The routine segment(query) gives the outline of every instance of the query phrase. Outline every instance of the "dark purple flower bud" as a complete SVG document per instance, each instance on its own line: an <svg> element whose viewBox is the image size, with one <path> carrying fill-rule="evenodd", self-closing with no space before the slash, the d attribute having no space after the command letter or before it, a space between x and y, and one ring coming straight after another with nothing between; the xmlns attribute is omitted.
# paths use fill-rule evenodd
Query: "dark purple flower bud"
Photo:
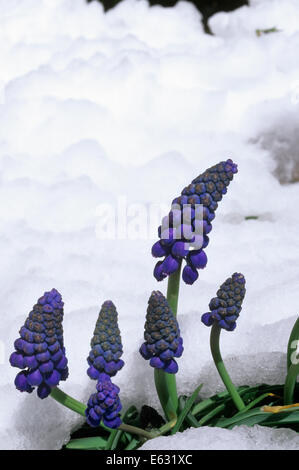
<svg viewBox="0 0 299 470"><path fill-rule="evenodd" d="M168 255L162 263L162 273L168 275L173 273L178 269L179 263L177 260L177 259L170 255Z"/></svg>
<svg viewBox="0 0 299 470"><path fill-rule="evenodd" d="M19 372L16 377L14 382L16 387L19 391L24 392L30 393L35 389L29 385L27 378L27 374L24 372Z"/></svg>
<svg viewBox="0 0 299 470"><path fill-rule="evenodd" d="M160 359L161 358L157 356L150 358L150 365L155 368L162 369L165 367L165 363L164 361Z"/></svg>
<svg viewBox="0 0 299 470"><path fill-rule="evenodd" d="M89 366L87 373L91 379L98 380L99 374L104 373L112 377L123 367L124 363L120 358L123 352L120 331L118 327L118 316L116 308L112 302L113 301L106 301L102 305L95 328L93 337L91 341L91 350L87 359Z"/></svg>
<svg viewBox="0 0 299 470"><path fill-rule="evenodd" d="M159 261L156 265L154 269L154 277L155 277L157 281L161 281L167 277L167 273L166 275L163 271L163 262L161 261Z"/></svg>
<svg viewBox="0 0 299 470"><path fill-rule="evenodd" d="M223 283L217 293L217 297L211 299L209 304L210 312L203 314L201 320L207 326L211 326L215 323L219 325L220 327L229 331L233 331L236 327L236 321L241 311L242 305L246 290L245 289L245 279L243 274L235 273Z"/></svg>
<svg viewBox="0 0 299 470"><path fill-rule="evenodd" d="M183 351L182 341L178 324L176 319L166 299L161 292L157 291L152 293L149 301L146 318L144 337L145 341L140 348L140 353L144 359L149 360L152 367L163 370L169 373L176 373L178 369L177 362L172 358L181 356Z"/></svg>
<svg viewBox="0 0 299 470"><path fill-rule="evenodd" d="M48 385L44 383L42 383L38 386L37 390L37 394L39 398L43 399L47 397L51 392L51 387Z"/></svg>
<svg viewBox="0 0 299 470"><path fill-rule="evenodd" d="M187 264L184 268L183 270L182 277L185 283L191 285L196 281L198 277L198 274L197 270L193 267Z"/></svg>
<svg viewBox="0 0 299 470"><path fill-rule="evenodd" d="M16 367L22 369L24 368L24 356L20 353L14 352L16 353L12 353L10 357L10 364L14 367Z"/></svg>
<svg viewBox="0 0 299 470"><path fill-rule="evenodd" d="M40 372L43 374L49 373L53 371L54 367L54 366L52 361L50 361L43 363L39 368Z"/></svg>
<svg viewBox="0 0 299 470"><path fill-rule="evenodd" d="M172 255L179 258L183 258L186 257L189 251L189 246L187 242L181 241L177 241L172 245L171 250Z"/></svg>
<svg viewBox="0 0 299 470"><path fill-rule="evenodd" d="M15 381L16 389L30 393L38 386L37 393L40 398L44 398L49 395L51 391L51 387L57 386L60 380L66 380L68 374L67 361L63 344L63 331L62 327L63 313L63 304L61 296L56 289L54 289L44 294L33 307L20 331L20 337L14 343L16 351L10 355L10 364L25 370L17 376Z"/></svg>
<svg viewBox="0 0 299 470"><path fill-rule="evenodd" d="M48 376L48 377L45 378L45 382L48 386L53 387L57 386L59 382L61 379L61 373L54 369Z"/></svg>
<svg viewBox="0 0 299 470"><path fill-rule="evenodd" d="M96 388L97 392L91 395L88 401L87 407L85 411L87 422L91 427L98 427L102 419L105 425L110 428L118 428L121 424L120 413L122 406L119 397L119 388L111 382L111 380L109 376L105 374L100 374Z"/></svg>
<svg viewBox="0 0 299 470"><path fill-rule="evenodd" d="M194 250L189 253L188 258L187 258L193 268L202 269L206 267L207 261L207 257L204 251L202 250Z"/></svg>
<svg viewBox="0 0 299 470"><path fill-rule="evenodd" d="M176 374L178 371L178 365L175 360L171 360L164 369L165 372L172 374Z"/></svg>
<svg viewBox="0 0 299 470"><path fill-rule="evenodd" d="M152 248L152 256L159 258L160 257L167 256L168 252L168 249L164 246L161 245L160 241L159 241L155 243Z"/></svg>
<svg viewBox="0 0 299 470"><path fill-rule="evenodd" d="M27 377L27 379L28 383L32 386L37 386L41 384L43 380L43 377L39 369L37 369L34 371L29 373Z"/></svg>
<svg viewBox="0 0 299 470"><path fill-rule="evenodd" d="M37 369L39 364L34 355L31 356L25 356L24 359L24 367L31 369Z"/></svg>

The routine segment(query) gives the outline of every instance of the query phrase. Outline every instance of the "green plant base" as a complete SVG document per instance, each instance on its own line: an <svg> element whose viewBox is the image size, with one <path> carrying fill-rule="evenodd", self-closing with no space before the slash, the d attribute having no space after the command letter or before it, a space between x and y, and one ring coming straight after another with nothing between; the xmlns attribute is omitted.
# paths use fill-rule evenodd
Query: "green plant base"
<svg viewBox="0 0 299 470"><path fill-rule="evenodd" d="M251 426L258 424L262 426L288 428L299 433L299 407L286 409L278 413L266 412L262 411L263 406L283 406L284 385L273 385L263 384L252 387L246 386L236 387L246 407L243 411L239 412L227 391L222 392L207 399L201 400L194 403L194 397L179 396L179 411L177 425L164 435L169 435L179 431L181 432L191 427L211 426L231 429L236 426L243 425ZM93 428L85 424L71 435L71 440L63 449L124 450L131 450L139 448L145 442L144 438L119 430L114 430L110 432L100 427ZM140 413L133 405L123 416L124 423L141 428L145 426ZM295 402L299 403L299 382L295 388ZM149 422L145 430L151 431L155 428ZM192 401L192 407L189 406Z"/></svg>

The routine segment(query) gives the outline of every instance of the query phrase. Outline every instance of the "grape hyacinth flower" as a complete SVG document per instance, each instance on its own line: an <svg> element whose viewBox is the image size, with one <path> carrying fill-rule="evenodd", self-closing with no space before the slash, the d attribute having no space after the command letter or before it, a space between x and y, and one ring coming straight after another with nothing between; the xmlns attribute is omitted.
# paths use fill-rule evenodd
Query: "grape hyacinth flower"
<svg viewBox="0 0 299 470"><path fill-rule="evenodd" d="M117 311L112 301L105 301L102 306L96 324L93 337L91 341L91 350L87 359L89 366L87 373L91 379L97 380L102 372L112 377L123 367L124 363L120 358L123 352L120 331L118 327Z"/></svg>
<svg viewBox="0 0 299 470"><path fill-rule="evenodd" d="M154 269L154 276L159 282L178 270L183 259L187 262L182 273L182 278L186 284L192 284L198 279L198 270L206 267L207 257L204 250L210 241L208 235L212 228L212 221L215 217L215 212L232 179L237 170L237 165L229 158L213 166L193 180L191 184L182 191L181 196L173 200L170 213L163 219L158 231L159 240L152 246L152 255L157 258L165 258L161 261L158 261Z"/></svg>
<svg viewBox="0 0 299 470"><path fill-rule="evenodd" d="M62 326L63 316L63 304L61 296L55 288L44 294L33 307L20 331L20 337L14 343L15 350L10 357L10 365L24 370L18 373L15 380L15 386L19 391L31 393L37 386L37 394L41 399L45 398L51 393L51 389L67 378L68 374L67 359L65 355L65 350L63 342L63 330Z"/></svg>
<svg viewBox="0 0 299 470"><path fill-rule="evenodd" d="M245 285L245 279L243 275L239 273L235 273L223 283L217 292L217 296L212 299L209 304L210 312L203 314L201 320L207 326L212 326L215 322L222 328L228 331L233 331L236 326L236 321L242 309L242 303L246 292Z"/></svg>
<svg viewBox="0 0 299 470"><path fill-rule="evenodd" d="M168 373L175 374L178 370L178 365L174 358L180 357L183 352L183 341L180 335L178 323L166 299L162 293L158 291L154 291L151 295L148 304L145 327L144 337L145 341L140 348L140 353L144 359L149 360L152 367L163 370Z"/></svg>
<svg viewBox="0 0 299 470"><path fill-rule="evenodd" d="M102 419L105 425L110 428L118 428L122 422L119 414L122 408L122 406L118 394L121 389L112 383L110 378L107 374L103 373L98 376L98 382L96 387L97 391L90 396L85 412L88 424L93 427L99 426Z"/></svg>

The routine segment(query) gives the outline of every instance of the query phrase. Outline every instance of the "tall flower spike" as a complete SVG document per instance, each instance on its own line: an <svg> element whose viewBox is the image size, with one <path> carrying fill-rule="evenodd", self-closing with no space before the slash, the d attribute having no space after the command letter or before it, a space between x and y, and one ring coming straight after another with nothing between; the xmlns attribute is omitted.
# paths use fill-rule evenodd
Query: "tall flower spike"
<svg viewBox="0 0 299 470"><path fill-rule="evenodd" d="M117 311L112 301L105 301L102 306L96 324L93 337L91 341L91 350L87 359L89 366L87 373L91 379L97 380L102 372L112 377L123 367L124 363L120 358L123 352L120 331L118 327Z"/></svg>
<svg viewBox="0 0 299 470"><path fill-rule="evenodd" d="M42 399L47 397L50 393L52 388L57 386L61 380L66 380L68 374L67 359L65 355L65 350L63 342L63 330L62 326L63 314L63 304L61 296L56 289L52 289L41 297L30 313L20 331L20 337L14 343L15 350L10 357L10 365L24 370L17 374L15 381L16 388L21 391L31 393L37 385L37 395Z"/></svg>
<svg viewBox="0 0 299 470"><path fill-rule="evenodd" d="M106 374L103 373L99 375L99 379L96 388L97 392L91 395L88 401L87 407L85 411L87 422L90 426L95 427L99 425L102 419L105 425L110 428L116 428L120 426L122 422L119 414L122 408L122 406L118 394L121 389L112 383L110 377Z"/></svg>
<svg viewBox="0 0 299 470"><path fill-rule="evenodd" d="M245 277L240 273L235 273L223 283L217 292L217 296L212 299L209 304L210 312L203 314L201 320L207 326L212 326L215 322L222 328L232 332L236 327L236 321L242 309L242 303L246 292L245 285Z"/></svg>
<svg viewBox="0 0 299 470"><path fill-rule="evenodd" d="M175 374L178 370L178 365L174 358L180 357L183 352L183 341L180 335L178 323L166 299L162 293L158 291L154 291L151 295L148 304L145 326L145 330L144 337L145 341L140 348L140 353L145 360L150 360L150 365L155 368L164 370L165 372Z"/></svg>
<svg viewBox="0 0 299 470"><path fill-rule="evenodd" d="M161 261L158 261L154 269L154 276L159 282L179 269L181 259L186 260L186 265L183 270L182 277L185 283L192 284L198 279L198 269L204 269L207 263L207 257L204 251L209 242L208 234L212 229L211 221L215 218L215 212L222 197L227 191L229 184L237 170L237 165L229 159L213 166L193 180L191 184L182 191L181 196L173 200L171 211L162 221L162 225L158 229L159 240L152 246L152 255L157 258L165 258Z"/></svg>

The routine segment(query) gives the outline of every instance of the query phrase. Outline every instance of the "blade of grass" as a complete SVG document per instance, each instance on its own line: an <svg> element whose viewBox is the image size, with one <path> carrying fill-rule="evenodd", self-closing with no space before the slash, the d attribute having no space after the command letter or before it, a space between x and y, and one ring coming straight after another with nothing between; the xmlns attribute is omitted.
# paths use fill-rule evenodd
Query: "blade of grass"
<svg viewBox="0 0 299 470"><path fill-rule="evenodd" d="M203 385L204 384L200 384L195 390L192 394L190 398L187 400L184 408L178 417L177 421L171 432L171 434L175 434L180 428L186 416L189 412Z"/></svg>

